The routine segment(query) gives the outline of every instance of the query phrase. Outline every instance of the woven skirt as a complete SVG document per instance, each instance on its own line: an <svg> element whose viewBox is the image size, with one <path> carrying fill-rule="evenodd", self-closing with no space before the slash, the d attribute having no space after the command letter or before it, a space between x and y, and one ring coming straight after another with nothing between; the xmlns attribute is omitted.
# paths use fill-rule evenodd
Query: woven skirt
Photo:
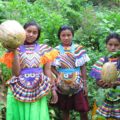
<svg viewBox="0 0 120 120"><path fill-rule="evenodd" d="M117 101L113 101L105 100L105 101L101 107L98 107L97 112L99 114L107 118L115 118L116 120L120 120L120 99Z"/></svg>
<svg viewBox="0 0 120 120"><path fill-rule="evenodd" d="M49 117L48 107L47 102L47 98L45 96L40 99L37 101L32 103L22 102L19 101L15 99L11 90L9 89L8 88L7 101L7 105L6 120L50 120Z"/></svg>

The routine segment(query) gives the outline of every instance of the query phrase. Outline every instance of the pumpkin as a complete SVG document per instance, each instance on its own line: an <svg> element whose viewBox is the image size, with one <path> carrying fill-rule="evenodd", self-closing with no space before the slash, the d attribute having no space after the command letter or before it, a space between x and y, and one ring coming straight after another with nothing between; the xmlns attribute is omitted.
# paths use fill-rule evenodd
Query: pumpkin
<svg viewBox="0 0 120 120"><path fill-rule="evenodd" d="M106 82L112 82L116 81L118 76L117 75L117 69L115 65L111 62L106 62L103 66L102 68L101 75L102 80Z"/></svg>
<svg viewBox="0 0 120 120"><path fill-rule="evenodd" d="M20 23L14 20L6 20L5 22L1 23L0 28L0 41L3 46L4 47L8 49L8 48L13 49L17 48L19 46L24 43L25 37L26 39L26 33L24 29Z"/></svg>

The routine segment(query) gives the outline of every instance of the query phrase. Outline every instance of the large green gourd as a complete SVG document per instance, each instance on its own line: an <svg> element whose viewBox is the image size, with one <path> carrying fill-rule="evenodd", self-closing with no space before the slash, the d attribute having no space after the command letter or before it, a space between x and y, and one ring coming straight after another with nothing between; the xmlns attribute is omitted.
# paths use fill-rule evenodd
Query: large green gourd
<svg viewBox="0 0 120 120"><path fill-rule="evenodd" d="M12 49L16 48L22 44L23 44L26 37L26 33L24 29L20 23L14 20L6 20L6 21L0 24L0 42L2 43L3 47L8 48L12 48Z"/></svg>
<svg viewBox="0 0 120 120"><path fill-rule="evenodd" d="M111 62L106 62L103 66L101 73L102 80L106 82L113 82L117 80L117 69L115 65Z"/></svg>

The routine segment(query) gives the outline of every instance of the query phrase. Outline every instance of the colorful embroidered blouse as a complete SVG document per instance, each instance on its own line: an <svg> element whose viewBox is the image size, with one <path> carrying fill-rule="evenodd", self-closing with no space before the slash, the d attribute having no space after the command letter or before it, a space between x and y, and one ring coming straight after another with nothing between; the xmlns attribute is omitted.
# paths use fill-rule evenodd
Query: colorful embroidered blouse
<svg viewBox="0 0 120 120"><path fill-rule="evenodd" d="M63 94L72 94L76 93L81 90L82 90L83 86L81 74L80 70L80 66L83 66L88 60L89 62L89 58L86 52L83 48L83 47L76 44L72 44L72 45L68 47L64 47L61 45L60 45L55 48L59 51L59 55L55 60L53 64L53 66L56 66L57 70L61 73L62 79L58 85L57 84L58 92L59 92Z"/></svg>
<svg viewBox="0 0 120 120"><path fill-rule="evenodd" d="M37 44L33 44L35 45L21 45L18 49L18 53L20 60L20 65L21 69L20 74L18 77L13 76L8 82L7 80L7 85L9 85L13 93L15 98L20 101L27 102L33 102L37 100L48 93L50 89L51 85L50 84L50 79L46 76L44 75L42 66L46 63L53 60L58 54L58 51L54 50L52 50L52 48L42 44L41 45ZM54 52L54 56L53 54ZM6 65L6 62L5 63ZM12 63L11 64L12 66Z"/></svg>

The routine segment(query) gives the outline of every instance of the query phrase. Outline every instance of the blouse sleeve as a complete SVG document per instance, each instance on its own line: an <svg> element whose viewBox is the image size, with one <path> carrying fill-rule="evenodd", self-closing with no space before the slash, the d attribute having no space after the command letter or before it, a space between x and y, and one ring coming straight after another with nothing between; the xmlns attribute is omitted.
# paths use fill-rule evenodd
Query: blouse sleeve
<svg viewBox="0 0 120 120"><path fill-rule="evenodd" d="M58 51L57 56L52 63L52 66L56 66L57 67L61 65L60 62L60 57L59 46L57 46L54 48Z"/></svg>
<svg viewBox="0 0 120 120"><path fill-rule="evenodd" d="M12 68L12 64L14 56L14 53L9 51L5 53L4 53L2 57L0 57L0 63L1 63L5 64L8 68ZM20 53L20 49L19 48L16 49L17 51L18 56Z"/></svg>
<svg viewBox="0 0 120 120"><path fill-rule="evenodd" d="M13 59L14 55L13 52L7 52L1 57L0 58L0 62L4 64L9 68L13 67L12 66Z"/></svg>
<svg viewBox="0 0 120 120"><path fill-rule="evenodd" d="M83 65L90 60L89 55L88 57L86 50L82 47L84 46L80 46L76 45L77 46L75 52L75 56L76 60L75 63L76 67L82 66Z"/></svg>
<svg viewBox="0 0 120 120"><path fill-rule="evenodd" d="M41 61L41 64L47 64L45 63L50 62L54 61L54 60L58 55L58 53L59 55L58 50L54 49L53 48L46 45L44 45L44 49L41 50L41 54L42 54L40 61Z"/></svg>
<svg viewBox="0 0 120 120"><path fill-rule="evenodd" d="M93 66L91 71L90 74L91 77L97 79L95 80L100 80L101 78L101 73L102 67L104 63L104 58L100 58Z"/></svg>

